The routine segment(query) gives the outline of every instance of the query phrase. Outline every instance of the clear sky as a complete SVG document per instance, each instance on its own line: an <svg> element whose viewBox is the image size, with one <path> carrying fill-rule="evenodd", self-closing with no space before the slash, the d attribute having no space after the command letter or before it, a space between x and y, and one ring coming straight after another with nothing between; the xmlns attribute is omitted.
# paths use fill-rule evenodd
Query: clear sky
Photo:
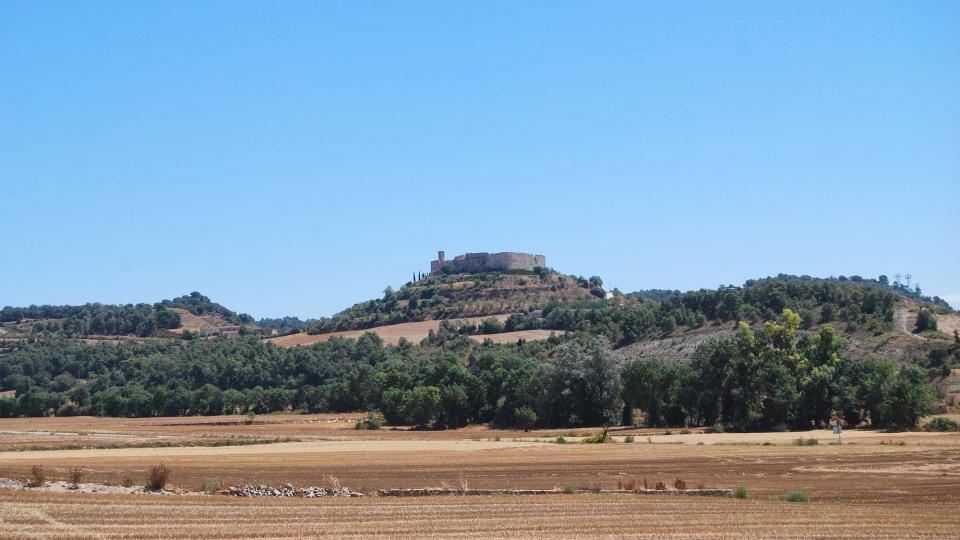
<svg viewBox="0 0 960 540"><path fill-rule="evenodd" d="M443 248L449 256L467 251L526 251L545 254L549 265L566 274L599 275L622 290L713 288L782 272L822 276L912 273L926 292L960 300L960 2L591 2L228 2L1 2L0 15L0 305L152 302L198 290L233 309L263 316L321 317L405 283Z"/></svg>

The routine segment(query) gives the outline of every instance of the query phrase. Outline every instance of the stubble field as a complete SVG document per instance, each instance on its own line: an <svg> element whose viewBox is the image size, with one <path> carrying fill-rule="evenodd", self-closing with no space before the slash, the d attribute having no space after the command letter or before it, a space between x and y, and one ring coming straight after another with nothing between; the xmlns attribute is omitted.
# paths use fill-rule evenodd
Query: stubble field
<svg viewBox="0 0 960 540"><path fill-rule="evenodd" d="M359 432L352 430L353 415L279 416L261 417L252 426L235 417L180 419L25 419L0 421L0 477L25 478L33 465L43 465L49 479L65 479L71 466L85 469L85 481L116 484L127 478L141 483L150 467L163 461L172 471L170 484L182 489L241 483L328 485L331 481L368 493L383 488L462 486L473 488L616 488L619 482L672 482L680 477L691 487L748 488L751 500L678 496L600 494L405 498L369 497L349 499L239 499L223 496L103 495L0 490L0 537L81 537L280 538L326 536L349 537L658 537L862 537L956 537L960 524L960 434L847 432L838 446L828 432L805 432L802 437L819 439L817 446L796 446L797 433L729 434L666 434L650 430L615 431L615 443L592 445L573 442L590 430L557 430L525 433L474 428L441 432L394 430ZM297 441L244 446L76 449L79 440L136 438L140 445L155 441L192 443L197 440L290 437ZM44 438L55 439L68 450L26 450ZM781 500L787 491L807 491L811 503L791 503ZM621 442L626 434L634 434L634 443ZM556 436L565 436L567 444L552 443Z"/></svg>

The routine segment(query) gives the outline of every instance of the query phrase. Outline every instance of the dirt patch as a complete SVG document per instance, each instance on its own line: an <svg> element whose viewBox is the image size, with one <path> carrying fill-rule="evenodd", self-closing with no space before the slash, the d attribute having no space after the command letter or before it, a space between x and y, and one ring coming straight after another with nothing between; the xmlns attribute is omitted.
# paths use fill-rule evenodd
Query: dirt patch
<svg viewBox="0 0 960 540"><path fill-rule="evenodd" d="M471 339L477 342L482 342L489 339L495 343L503 344L504 343L515 343L521 339L528 341L544 340L556 335L565 333L561 331L545 330L540 330L531 330L507 332L496 334L470 336Z"/></svg>

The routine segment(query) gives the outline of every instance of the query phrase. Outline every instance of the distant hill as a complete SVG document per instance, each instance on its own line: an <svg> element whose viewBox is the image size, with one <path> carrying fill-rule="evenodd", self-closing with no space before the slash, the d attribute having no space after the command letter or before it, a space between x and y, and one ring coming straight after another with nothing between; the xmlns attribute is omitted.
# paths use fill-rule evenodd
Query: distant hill
<svg viewBox="0 0 960 540"><path fill-rule="evenodd" d="M49 305L21 307L4 307L0 312L0 322L4 327L5 336L11 338L26 334L58 334L77 337L109 337L154 338L173 337L186 331L196 332L203 328L246 325L252 329L256 328L251 317L245 314L238 314L197 292L170 300L163 300L152 305L147 303L119 305L92 303L79 306L57 306Z"/></svg>
<svg viewBox="0 0 960 540"><path fill-rule="evenodd" d="M239 314L211 300L207 297L195 291L187 295L169 300L163 300L157 303L155 307L172 308L180 308L185 310L196 316L216 316L226 322L235 324L252 323L253 319L249 315L243 314Z"/></svg>
<svg viewBox="0 0 960 540"><path fill-rule="evenodd" d="M271 341L286 346L315 343L335 336L355 337L370 329L392 344L401 336L416 344L429 329L437 330L436 320L446 320L455 332L479 337L496 336L498 342L547 338L551 332L600 334L606 336L625 359L655 357L669 361L689 361L699 343L731 334L740 320L762 329L763 322L777 319L785 307L794 310L802 317L802 329L813 332L830 323L848 343L851 356L858 358L882 358L899 363L925 362L930 352L946 346L953 340L953 330L960 325L960 317L940 298L923 296L920 291L880 279L866 279L858 276L829 278L785 275L749 280L741 286L729 286L686 292L656 289L611 296L604 292L600 278L587 279L553 273L494 272L451 276L429 276L394 291L388 288L382 298L357 304L328 320L307 325L305 334L299 337L276 338ZM917 330L917 318L924 311L940 322L937 330Z"/></svg>

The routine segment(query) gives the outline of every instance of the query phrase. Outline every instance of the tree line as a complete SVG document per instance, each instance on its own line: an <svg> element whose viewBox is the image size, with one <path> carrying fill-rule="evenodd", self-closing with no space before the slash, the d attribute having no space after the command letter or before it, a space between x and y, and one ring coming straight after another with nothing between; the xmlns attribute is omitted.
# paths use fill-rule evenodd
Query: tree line
<svg viewBox="0 0 960 540"><path fill-rule="evenodd" d="M802 317L785 307L780 322L769 321L756 331L741 321L734 336L715 339L699 345L690 364L667 364L654 360L631 362L622 371L622 397L628 403L644 411L646 423L651 426L687 425L721 425L736 430L761 430L795 428L824 427L838 421L855 426L865 422L877 427L905 428L913 425L928 411L934 400L927 372L914 364L898 369L891 363L880 360L851 360L843 355L844 341L829 323L813 334L798 333Z"/></svg>
<svg viewBox="0 0 960 540"><path fill-rule="evenodd" d="M532 313L516 314L506 321L504 330L552 329L604 335L619 347L651 337L668 333L679 327L697 328L709 324L742 321L755 323L776 318L787 307L800 316L803 330L824 323L843 323L846 331L866 330L879 334L893 328L893 318L897 295L890 287L853 282L807 279L782 275L775 278L748 281L743 287L723 286L715 290L701 290L669 295L662 290L650 295L640 294L633 303L616 300L570 303L552 303L542 308L539 318ZM656 296L657 300L647 300L645 296Z"/></svg>
<svg viewBox="0 0 960 540"><path fill-rule="evenodd" d="M309 412L381 411L390 423L439 428L486 422L504 426L590 426L640 422L655 426L714 425L740 430L813 427L841 417L850 424L865 422L878 426L910 426L930 405L932 395L926 374L914 366L901 369L881 360L852 361L843 357L843 342L828 324L812 335L801 331L802 317L788 308L780 318L754 330L742 324L733 337L715 339L699 346L690 364L665 364L654 360L624 363L603 336L575 333L542 341L500 345L488 341L479 344L445 326L418 345L405 341L388 347L372 332L355 339L333 339L307 347L285 349L256 339L132 342L90 346L59 338L40 339L8 353L0 364L2 388L16 390L16 397L0 399L2 416L76 415L135 416L208 415L291 410Z"/></svg>
<svg viewBox="0 0 960 540"><path fill-rule="evenodd" d="M169 300L164 300L152 305L144 303L120 305L93 303L78 306L34 305L26 307L6 306L0 310L0 323L31 321L30 329L33 333L42 334L58 333L67 336L87 336L92 335L154 337L162 334L162 330L179 328L181 324L181 315L167 308L182 308L195 315L215 315L234 324L253 323L251 315L235 313L198 292L193 293ZM299 320L292 318L284 318L278 322L278 326L295 326Z"/></svg>
<svg viewBox="0 0 960 540"><path fill-rule="evenodd" d="M155 336L159 330L177 328L181 325L181 315L163 308L156 308L148 304L124 305L108 305L93 303L80 306L54 306L4 307L0 312L0 322L18 322L26 320L38 320L31 324L31 330L36 333L61 333L68 336L106 335L127 335L143 337Z"/></svg>

